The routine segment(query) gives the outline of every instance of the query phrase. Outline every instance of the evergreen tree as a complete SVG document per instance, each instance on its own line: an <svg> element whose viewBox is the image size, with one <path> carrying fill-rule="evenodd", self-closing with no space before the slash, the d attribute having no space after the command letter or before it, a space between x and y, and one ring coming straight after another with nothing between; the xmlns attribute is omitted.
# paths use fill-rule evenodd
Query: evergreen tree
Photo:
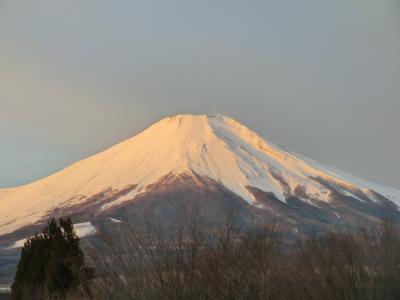
<svg viewBox="0 0 400 300"><path fill-rule="evenodd" d="M14 299L42 299L46 297L51 298L63 299L70 291L75 291L80 287L84 288L88 293L87 281L90 277L90 270L85 267L84 255L80 247L80 240L75 232L70 218L65 219L59 218L59 225L56 220L52 217L42 232L27 240L23 247L14 282L12 286L12 295Z"/></svg>

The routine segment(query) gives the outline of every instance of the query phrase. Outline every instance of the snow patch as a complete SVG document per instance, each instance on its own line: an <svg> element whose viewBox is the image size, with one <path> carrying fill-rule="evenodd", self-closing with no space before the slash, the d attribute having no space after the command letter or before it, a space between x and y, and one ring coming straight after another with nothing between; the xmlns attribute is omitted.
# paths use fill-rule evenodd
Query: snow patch
<svg viewBox="0 0 400 300"><path fill-rule="evenodd" d="M122 221L111 217L109 218L111 222L116 223L122 223Z"/></svg>
<svg viewBox="0 0 400 300"><path fill-rule="evenodd" d="M28 238L24 238L26 239L22 239L15 242L5 249L8 250L20 248L24 248L23 247Z"/></svg>
<svg viewBox="0 0 400 300"><path fill-rule="evenodd" d="M4 293L3 294L7 293L11 293L11 287L0 287L0 293Z"/></svg>
<svg viewBox="0 0 400 300"><path fill-rule="evenodd" d="M127 194L120 197L116 200L115 201L104 204L100 207L100 210L103 211L109 208L120 204L128 200L131 200L135 198L135 196L141 192L143 192L142 188L138 186L133 190Z"/></svg>
<svg viewBox="0 0 400 300"><path fill-rule="evenodd" d="M83 223L80 223L74 224L74 228L76 233L80 238L94 235L95 233L96 235L96 229L92 224L91 222L87 222Z"/></svg>
<svg viewBox="0 0 400 300"><path fill-rule="evenodd" d="M81 238L89 236L96 234L96 228L90 223L92 222L87 222L83 223L78 223L73 225L77 236ZM5 249L8 250L20 248L24 248L23 247L28 238L24 238L15 242Z"/></svg>

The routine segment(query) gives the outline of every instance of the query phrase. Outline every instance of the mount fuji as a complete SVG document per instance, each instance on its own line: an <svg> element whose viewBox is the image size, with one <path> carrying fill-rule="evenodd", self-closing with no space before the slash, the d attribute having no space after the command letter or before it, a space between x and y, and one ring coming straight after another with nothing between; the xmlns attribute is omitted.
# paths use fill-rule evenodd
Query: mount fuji
<svg viewBox="0 0 400 300"><path fill-rule="evenodd" d="M51 216L72 216L74 222L90 226L89 231L92 235L105 221L110 226L116 226L122 219L129 220L144 212L145 207L152 207L165 214L173 214L175 210L168 207L178 207L188 201L203 202L210 209L209 218L219 219L222 212L233 206L239 206L243 222L259 221L268 222L276 221L282 230L294 234L306 234L315 230L338 227L353 228L379 222L385 217L399 221L400 191L367 181L323 165L267 141L237 121L225 116L178 115L163 119L137 135L114 146L105 151L78 162L63 170L48 177L24 186L0 190L0 249L29 236Z"/></svg>

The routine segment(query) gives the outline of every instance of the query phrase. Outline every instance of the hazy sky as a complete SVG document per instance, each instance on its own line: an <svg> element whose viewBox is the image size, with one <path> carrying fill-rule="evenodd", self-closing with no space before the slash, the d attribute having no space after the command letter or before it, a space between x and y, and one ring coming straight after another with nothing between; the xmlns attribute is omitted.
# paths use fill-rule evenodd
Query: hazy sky
<svg viewBox="0 0 400 300"><path fill-rule="evenodd" d="M59 0L0 0L0 187L14 186L37 179L135 134L163 116L181 113L222 113L236 118L268 139L321 162L386 185L400 188L400 5L398 0L319 0L209 1Z"/></svg>

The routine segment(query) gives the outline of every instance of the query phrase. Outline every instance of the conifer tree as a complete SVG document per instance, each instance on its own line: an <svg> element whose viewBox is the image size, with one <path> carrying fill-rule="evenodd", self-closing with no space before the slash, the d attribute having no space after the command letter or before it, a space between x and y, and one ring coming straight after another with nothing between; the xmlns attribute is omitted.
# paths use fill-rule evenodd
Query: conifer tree
<svg viewBox="0 0 400 300"><path fill-rule="evenodd" d="M87 281L90 277L90 270L85 265L84 255L80 247L80 240L75 232L70 218L65 219L60 218L58 224L55 218L51 218L41 234L36 234L25 243L21 253L21 257L12 287L12 295L14 299L35 299L52 298L61 299L65 298L67 294L76 291L80 286L88 293Z"/></svg>

